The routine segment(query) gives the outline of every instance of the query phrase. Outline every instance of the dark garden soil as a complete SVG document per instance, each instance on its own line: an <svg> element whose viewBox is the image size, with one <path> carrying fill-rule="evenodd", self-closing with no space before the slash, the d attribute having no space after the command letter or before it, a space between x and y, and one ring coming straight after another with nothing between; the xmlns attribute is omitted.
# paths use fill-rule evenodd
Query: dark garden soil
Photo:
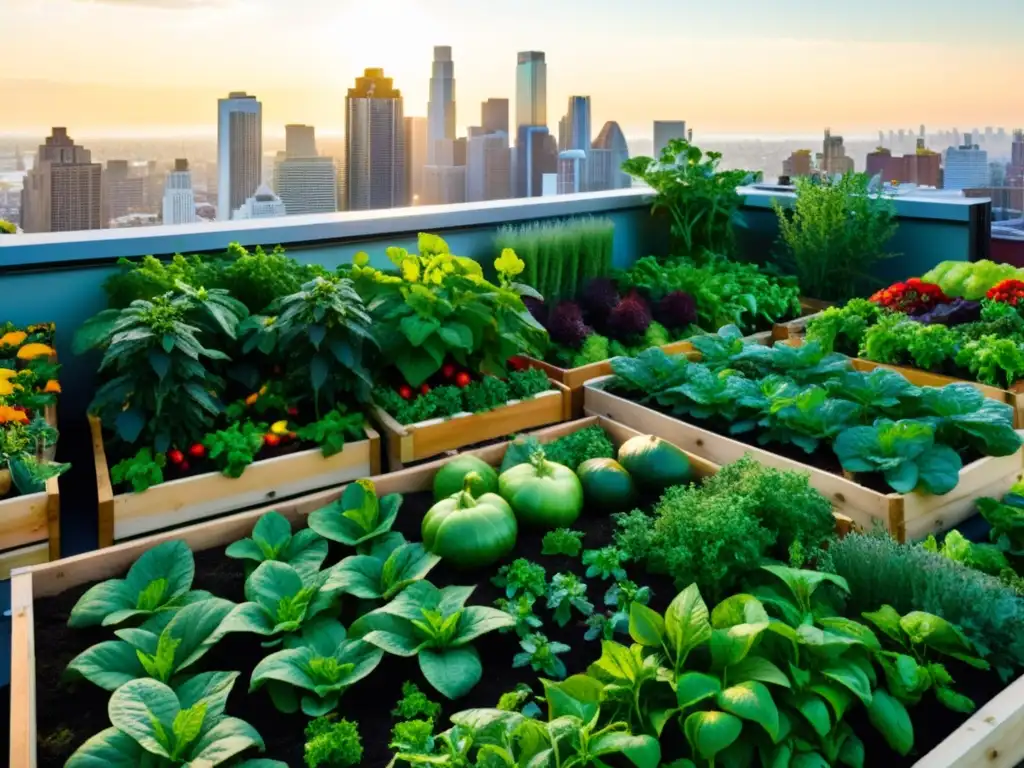
<svg viewBox="0 0 1024 768"><path fill-rule="evenodd" d="M61 674L73 657L93 644L114 638L109 628L69 630L65 623L72 607L90 584L35 602L38 750L39 768L59 768L82 742L110 725L105 708L110 694L86 682L62 683ZM463 709L495 706L501 695L524 682L540 693L539 672L511 667L513 656L520 650L514 634L489 633L474 643L483 661L483 679L467 696L455 702L446 701L424 681L415 660L386 655L377 670L342 696L338 715L358 722L364 745L363 768L384 768L392 757L388 746L393 720L390 712L400 698L403 681L414 680L427 695L445 706L438 730L447 727L449 715ZM267 744L266 756L283 761L293 768L302 768L306 716L280 714L263 691L248 695L248 679L254 667L269 651L260 647L261 637L231 633L201 661L202 670L240 670L226 711L255 725ZM862 715L850 715L855 731L866 741L868 765L909 766L966 719L927 700L911 712L917 732L915 754L903 759L891 753ZM196 554L196 576L193 586L237 602L243 601L243 563L224 556L222 546ZM584 641L586 627L578 613L566 628L559 628L538 600L537 610L549 639L569 644L573 650L561 657L570 674L583 672L600 654L600 643ZM477 584L470 603L489 605L504 592L489 582L498 567L459 572L442 562L427 578L437 586ZM545 565L549 579L557 572L572 572L583 578L585 569L579 558L541 556L542 532L521 530L514 557L524 557ZM430 493L407 494L395 525L409 540L419 540L421 518L433 503ZM962 690L980 705L1004 687L995 675L951 668ZM585 532L584 548L596 548L610 543L614 525L611 517L584 516L572 527ZM651 606L662 612L677 592L669 581L637 571L629 575L654 590ZM662 739L663 763L685 755L681 729L669 725ZM609 582L589 578L588 597L600 611ZM332 543L325 568L352 552ZM347 625L354 619L355 600L344 597L342 621Z"/></svg>

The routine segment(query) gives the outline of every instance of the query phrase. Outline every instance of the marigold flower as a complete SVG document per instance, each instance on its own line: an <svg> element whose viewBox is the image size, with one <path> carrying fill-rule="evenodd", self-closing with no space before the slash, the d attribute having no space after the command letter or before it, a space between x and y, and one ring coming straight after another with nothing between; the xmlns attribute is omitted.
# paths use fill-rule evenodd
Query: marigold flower
<svg viewBox="0 0 1024 768"><path fill-rule="evenodd" d="M280 420L273 423L270 428L270 433L280 436L285 436L289 434L288 424L287 420Z"/></svg>
<svg viewBox="0 0 1024 768"><path fill-rule="evenodd" d="M58 380L51 379L47 381L45 386L43 390L44 393L60 393L62 392L60 384Z"/></svg>
<svg viewBox="0 0 1024 768"><path fill-rule="evenodd" d="M19 372L15 370L7 368L0 368L0 380L7 380L19 375Z"/></svg>
<svg viewBox="0 0 1024 768"><path fill-rule="evenodd" d="M50 356L55 354L55 350L47 345L39 343L31 343L22 347L18 350L17 357L22 360L29 360L44 356Z"/></svg>
<svg viewBox="0 0 1024 768"><path fill-rule="evenodd" d="M0 405L0 424L7 423L18 423L27 424L29 421L28 415L23 411L10 406Z"/></svg>
<svg viewBox="0 0 1024 768"><path fill-rule="evenodd" d="M28 336L24 331L13 331L5 334L0 338L0 346L18 346L22 344Z"/></svg>
<svg viewBox="0 0 1024 768"><path fill-rule="evenodd" d="M244 402L246 406L251 406L256 403L259 397L259 393L253 393L246 397Z"/></svg>
<svg viewBox="0 0 1024 768"><path fill-rule="evenodd" d="M15 387L11 381L7 379L0 379L0 396L13 395Z"/></svg>

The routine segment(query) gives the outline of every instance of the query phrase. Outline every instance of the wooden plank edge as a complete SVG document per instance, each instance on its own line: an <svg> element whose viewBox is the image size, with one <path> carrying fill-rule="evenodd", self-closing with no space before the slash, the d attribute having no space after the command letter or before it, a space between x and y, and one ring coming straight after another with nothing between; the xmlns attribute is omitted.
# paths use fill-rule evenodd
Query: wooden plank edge
<svg viewBox="0 0 1024 768"><path fill-rule="evenodd" d="M111 478L103 440L101 419L92 414L88 414L88 419L93 449L95 474L96 478L98 498L98 543L100 548L111 546L114 541L114 496Z"/></svg>
<svg viewBox="0 0 1024 768"><path fill-rule="evenodd" d="M36 720L34 623L33 610L33 574L31 570L19 569L14 573L11 583L11 655L9 768L36 768Z"/></svg>
<svg viewBox="0 0 1024 768"><path fill-rule="evenodd" d="M31 566L48 563L51 559L49 552L49 542L45 541L26 546L0 552L0 580L10 579L15 571Z"/></svg>

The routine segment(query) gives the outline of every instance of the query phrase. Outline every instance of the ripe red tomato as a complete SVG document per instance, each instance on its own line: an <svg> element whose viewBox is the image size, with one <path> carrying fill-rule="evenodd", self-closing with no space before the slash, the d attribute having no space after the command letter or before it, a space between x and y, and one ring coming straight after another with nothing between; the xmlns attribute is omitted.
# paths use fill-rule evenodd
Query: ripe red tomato
<svg viewBox="0 0 1024 768"><path fill-rule="evenodd" d="M412 388L408 385L403 384L398 388L398 393L403 399L407 400L411 399L413 393Z"/></svg>
<svg viewBox="0 0 1024 768"><path fill-rule="evenodd" d="M420 388L420 392L425 395L429 393L431 389L431 388L428 383L423 383Z"/></svg>
<svg viewBox="0 0 1024 768"><path fill-rule="evenodd" d="M455 375L456 371L456 365L449 363L447 363L442 366L441 372L442 371L443 378L451 380Z"/></svg>
<svg viewBox="0 0 1024 768"><path fill-rule="evenodd" d="M264 444L268 447L277 447L280 443L280 437L277 435L272 433L268 433L263 436Z"/></svg>
<svg viewBox="0 0 1024 768"><path fill-rule="evenodd" d="M206 450L204 445L200 443L194 443L189 449L189 453L192 457L197 458L203 458L206 454Z"/></svg>
<svg viewBox="0 0 1024 768"><path fill-rule="evenodd" d="M172 464L179 465L184 462L184 454L180 450L176 449L172 449L167 452L167 458Z"/></svg>
<svg viewBox="0 0 1024 768"><path fill-rule="evenodd" d="M299 411L297 407L292 406L287 409L287 415L294 417L298 415Z"/></svg>
<svg viewBox="0 0 1024 768"><path fill-rule="evenodd" d="M467 372L463 371L457 374L455 378L455 383L459 388L463 388L467 387L471 383L471 377Z"/></svg>

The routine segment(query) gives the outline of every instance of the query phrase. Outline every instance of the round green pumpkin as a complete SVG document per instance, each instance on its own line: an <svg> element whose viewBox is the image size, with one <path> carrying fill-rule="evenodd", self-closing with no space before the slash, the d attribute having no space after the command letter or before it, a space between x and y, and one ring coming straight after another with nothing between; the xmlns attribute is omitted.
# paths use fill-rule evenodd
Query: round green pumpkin
<svg viewBox="0 0 1024 768"><path fill-rule="evenodd" d="M497 494L487 492L475 498L470 488L481 478L470 472L464 479L464 489L433 505L422 520L421 530L424 548L458 568L471 568L492 565L512 551L516 544L518 525L515 515L507 502Z"/></svg>
<svg viewBox="0 0 1024 768"><path fill-rule="evenodd" d="M583 489L584 497L588 505L609 513L621 511L630 507L635 496L634 483L628 471L614 459L606 458L593 458L583 462L577 469L577 474Z"/></svg>
<svg viewBox="0 0 1024 768"><path fill-rule="evenodd" d="M433 483L433 492L435 502L446 499L463 490L465 478L471 473L476 473L477 479L470 489L474 495L480 496L486 493L496 493L498 489L498 475L494 468L476 456L468 455L460 455L445 464L435 475Z"/></svg>
<svg viewBox="0 0 1024 768"><path fill-rule="evenodd" d="M526 525L540 528L551 529L570 526L579 516L583 507L583 491L580 481L574 472L566 466L545 460L541 451L531 457L530 462L512 467L499 476L499 493L508 502L519 521Z"/></svg>
<svg viewBox="0 0 1024 768"><path fill-rule="evenodd" d="M689 483L692 478L692 469L687 455L678 447L655 436L647 435L633 437L621 445L618 454L618 462L630 475L637 486L646 491L657 492L671 486Z"/></svg>

